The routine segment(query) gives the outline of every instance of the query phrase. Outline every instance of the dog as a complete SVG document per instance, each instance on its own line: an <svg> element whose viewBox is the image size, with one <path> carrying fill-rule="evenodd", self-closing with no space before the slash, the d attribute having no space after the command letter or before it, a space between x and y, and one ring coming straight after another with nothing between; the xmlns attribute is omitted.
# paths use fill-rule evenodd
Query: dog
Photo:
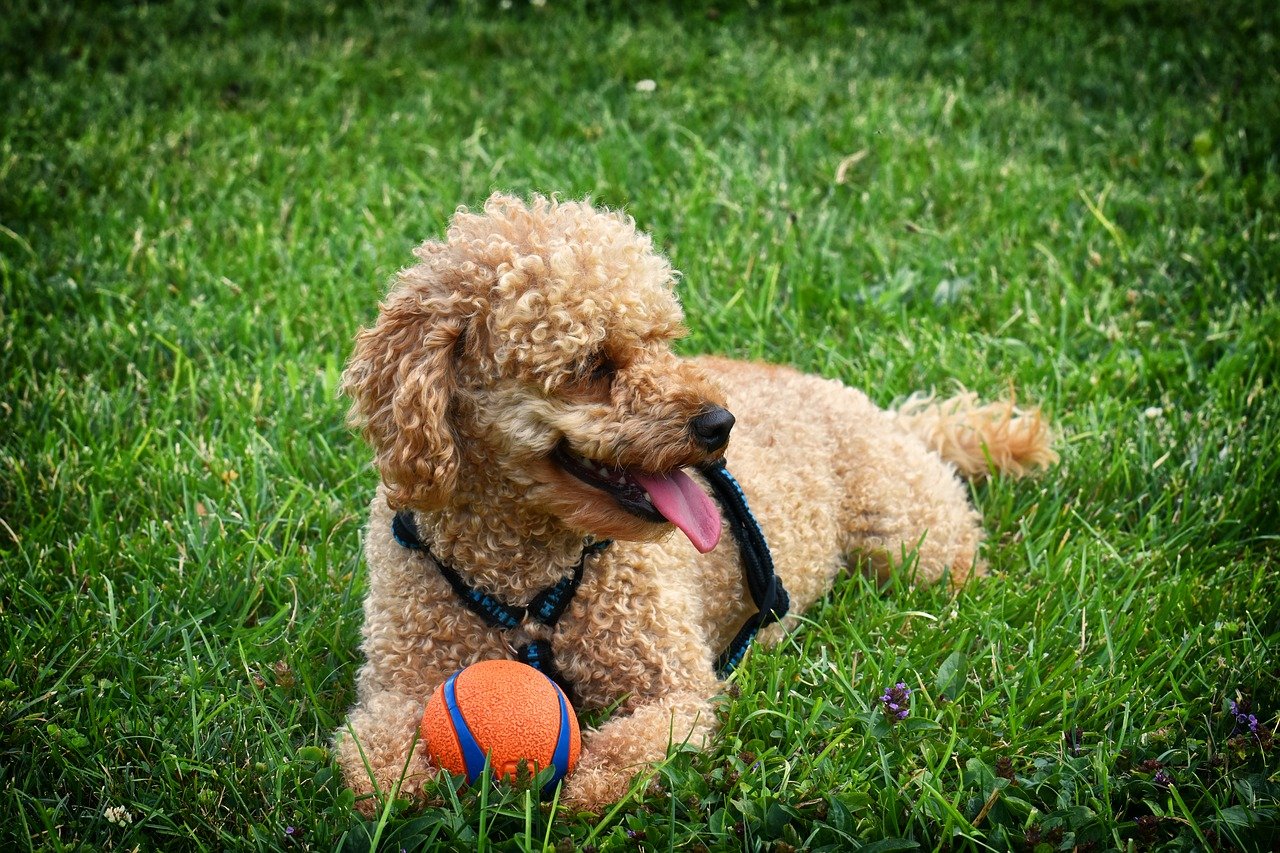
<svg viewBox="0 0 1280 853"><path fill-rule="evenodd" d="M960 585L985 570L979 551L984 532L961 478L1023 474L1055 462L1051 428L1039 412L963 394L944 401L918 395L893 411L880 409L861 391L784 367L712 357L682 358L671 347L686 332L673 268L629 217L581 202L494 194L479 213L458 208L443 240L428 240L414 251L419 263L400 272L372 327L360 331L342 380L352 420L372 446L380 479L364 536L368 578L356 703L334 740L339 762L366 813L387 796L415 799L435 772L416 736L425 701L454 671L483 659L553 657L552 675L569 688L578 712L614 709L605 722L583 733L582 757L561 795L568 806L595 812L625 795L637 774L665 758L672 744L704 745L713 734L723 675L756 636L772 643L849 568L886 577L907 565L915 582ZM557 595L555 620L537 619L550 591Z"/></svg>

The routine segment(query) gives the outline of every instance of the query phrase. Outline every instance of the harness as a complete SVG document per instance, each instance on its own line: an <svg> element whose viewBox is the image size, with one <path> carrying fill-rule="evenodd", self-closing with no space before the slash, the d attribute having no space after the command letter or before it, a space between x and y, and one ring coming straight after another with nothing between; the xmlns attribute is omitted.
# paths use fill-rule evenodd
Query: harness
<svg viewBox="0 0 1280 853"><path fill-rule="evenodd" d="M758 611L749 617L724 652L716 660L716 670L720 678L726 678L740 662L758 632L786 615L790 606L789 595L775 571L769 548L761 527L751 511L741 487L728 471L723 459L700 469L726 514L734 538L738 545L741 561L751 597Z"/></svg>
<svg viewBox="0 0 1280 853"><path fill-rule="evenodd" d="M581 582L586 559L593 554L600 553L611 544L611 540L602 540L585 546L572 574L542 591L526 606L510 605L485 592L470 586L452 566L435 556L418 535L411 511L402 511L393 516L392 533L398 544L408 549L423 551L430 557L463 604L491 627L507 630L517 629L528 617L552 630L569 605ZM551 646L547 640L534 640L516 649L516 659L537 669L557 683L574 704L575 698L572 687L556 667Z"/></svg>
<svg viewBox="0 0 1280 853"><path fill-rule="evenodd" d="M776 574L765 537L750 509L741 488L721 460L700 469L721 506L738 547L749 592L758 609L745 622L715 664L717 675L725 679L740 662L760 629L781 619L789 610L789 596ZM552 630L570 604L582 580L587 559L612 545L611 539L593 542L585 546L572 574L540 592L525 606L507 604L488 593L469 585L452 566L436 557L418 534L411 511L401 511L394 516L391 527L396 542L403 547L426 553L463 604L492 628L511 631L530 619ZM557 668L550 641L534 640L516 649L516 659L541 671L560 686L572 703L576 702L572 686Z"/></svg>

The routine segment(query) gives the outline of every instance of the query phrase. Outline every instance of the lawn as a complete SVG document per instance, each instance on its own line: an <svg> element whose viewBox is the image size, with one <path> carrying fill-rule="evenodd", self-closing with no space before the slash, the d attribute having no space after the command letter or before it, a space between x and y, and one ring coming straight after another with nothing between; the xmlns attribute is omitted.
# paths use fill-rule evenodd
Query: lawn
<svg viewBox="0 0 1280 853"><path fill-rule="evenodd" d="M0 849L84 849L649 849L1269 849L1280 843L1280 510L1280 14L1272 2L911 2L707 4L419 3L365 7L325 1L89 5L30 0L0 20ZM441 785L424 812L392 807L376 821L359 821L326 748L353 697L362 592L361 523L376 480L368 451L346 426L338 379L353 337L416 242L439 234L457 204L477 205L493 190L556 192L626 209L674 261L691 331L683 350L768 359L848 381L886 405L916 389L965 387L1040 403L1059 426L1062 463L1039 479L974 486L993 573L958 593L849 579L779 648L755 652L727 686L721 740L702 755L682 751L602 819L575 815L511 787ZM909 718L891 723L878 697L899 681L912 689Z"/></svg>

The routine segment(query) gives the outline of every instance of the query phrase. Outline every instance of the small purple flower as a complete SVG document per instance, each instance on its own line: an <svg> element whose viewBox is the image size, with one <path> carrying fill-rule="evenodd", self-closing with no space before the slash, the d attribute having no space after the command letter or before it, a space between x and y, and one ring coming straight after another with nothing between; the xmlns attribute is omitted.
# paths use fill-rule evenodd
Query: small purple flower
<svg viewBox="0 0 1280 853"><path fill-rule="evenodd" d="M1233 700L1229 703L1231 712L1236 724L1233 733L1245 729L1251 733L1256 735L1258 730L1258 721L1256 715L1248 713L1249 707L1247 703L1238 703Z"/></svg>
<svg viewBox="0 0 1280 853"><path fill-rule="evenodd" d="M1172 784L1173 780L1169 773L1163 769L1159 769L1156 773L1153 778L1154 783L1162 787L1167 787Z"/></svg>
<svg viewBox="0 0 1280 853"><path fill-rule="evenodd" d="M285 828L284 832L286 835L292 837L298 832L295 826L290 825Z"/></svg>
<svg viewBox="0 0 1280 853"><path fill-rule="evenodd" d="M899 682L892 687L887 688L879 700L882 704L882 710L891 722L898 722L906 719L909 714L909 701L911 694L910 688L903 682Z"/></svg>

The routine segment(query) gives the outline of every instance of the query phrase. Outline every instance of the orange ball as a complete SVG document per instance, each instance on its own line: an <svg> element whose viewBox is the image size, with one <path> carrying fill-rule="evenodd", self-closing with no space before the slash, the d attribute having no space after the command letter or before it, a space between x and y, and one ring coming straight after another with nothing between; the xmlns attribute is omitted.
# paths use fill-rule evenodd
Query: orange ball
<svg viewBox="0 0 1280 853"><path fill-rule="evenodd" d="M421 732L429 755L437 765L474 783L483 771L486 756L496 778L515 776L520 762L525 761L531 773L553 765L557 770L548 790L575 768L581 750L580 731L574 711L561 689L543 673L523 663L507 660L487 660L468 666L437 687L428 701L421 723Z"/></svg>

